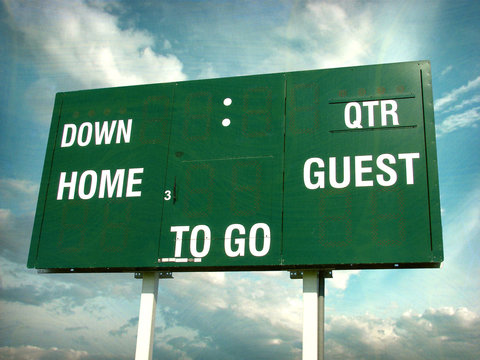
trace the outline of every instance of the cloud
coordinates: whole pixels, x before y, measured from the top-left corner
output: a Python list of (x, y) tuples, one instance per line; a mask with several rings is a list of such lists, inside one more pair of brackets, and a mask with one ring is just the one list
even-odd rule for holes
[(97, 291), (73, 284), (69, 286), (61, 284), (51, 284), (39, 285), (23, 284), (19, 286), (12, 286), (14, 287), (4, 286), (0, 287), (0, 301), (15, 302), (25, 305), (31, 305), (38, 306), (47, 305), (51, 306), (54, 311), (58, 313), (73, 313), (75, 307), (86, 305), (87, 300), (92, 301), (95, 297), (99, 295)]
[(475, 127), (480, 120), (480, 107), (476, 107), (465, 111), (461, 113), (455, 114), (449, 116), (438, 125), (436, 127), (438, 137), (459, 129), (467, 127)]
[[(193, 274), (179, 274), (174, 281), (166, 283), (168, 290), (161, 286), (165, 292), (158, 298), (163, 307), (157, 308), (159, 324), (156, 333), (156, 351), (165, 354), (165, 359), (186, 358), (232, 359), (243, 358), (261, 358), (292, 359), (301, 358), (301, 338), (302, 318), (301, 281), (289, 280), (281, 272), (277, 278), (255, 273), (247, 275), (225, 273), (225, 277), (221, 276), (218, 285), (214, 286), (214, 280)], [(327, 357), (333, 359), (368, 359), (375, 358), (404, 360), (429, 358), (444, 359), (454, 358), (455, 351), (464, 359), (475, 359), (480, 349), (475, 340), (480, 330), (479, 315), (465, 308), (450, 308), (427, 309), (422, 315), (408, 311), (397, 317), (380, 318), (370, 315), (358, 316), (327, 314), (326, 327), (326, 341)], [(337, 287), (343, 288), (342, 281), (338, 280)], [(328, 284), (332, 286), (333, 279), (329, 279)], [(340, 272), (334, 272), (334, 279)], [(184, 295), (187, 288), (189, 296)], [(357, 275), (353, 273), (344, 277)]]
[[(455, 198), (455, 203), (448, 210), (450, 215), (443, 220), (444, 236), (444, 242), (446, 258), (445, 266), (449, 269), (439, 281), (445, 290), (450, 290), (442, 295), (453, 299), (460, 294), (461, 304), (473, 308), (479, 308), (480, 290), (478, 286), (478, 279), (480, 275), (480, 240), (480, 182), (477, 175), (477, 180), (471, 191), (466, 192), (464, 196)], [(455, 283), (461, 278), (461, 286)], [(456, 284), (455, 286), (446, 286), (442, 284)]]
[(480, 95), (476, 95), (471, 98), (463, 100), (461, 103), (455, 105), (448, 108), (443, 111), (444, 113), (456, 111), (461, 110), (466, 107), (470, 105), (475, 104), (480, 102)]
[(23, 212), (30, 212), (34, 209), (37, 199), (39, 186), (38, 183), (23, 179), (5, 178), (0, 178), (0, 201), (4, 207), (8, 207), (8, 208)]
[(351, 276), (360, 274), (360, 270), (344, 270), (342, 271), (334, 271), (333, 274), (333, 278), (330, 280), (328, 280), (328, 284), (337, 289), (344, 290), (346, 290), (348, 282)]
[[(227, 359), (285, 359), (300, 358), (298, 345), (299, 333), (289, 327), (279, 326), (274, 326), (264, 319), (254, 319), (249, 316), (243, 316), (239, 313), (230, 309), (218, 309), (209, 311), (193, 311), (177, 316), (178, 323), (176, 327), (156, 334), (156, 347), (158, 352), (164, 353), (164, 349), (170, 352), (173, 356), (165, 358), (190, 358)], [(182, 356), (177, 355), (182, 352)]]
[(453, 66), (450, 65), (448, 66), (441, 72), (441, 76), (445, 76), (448, 73), (453, 69)]
[[(73, 87), (103, 87), (183, 80), (185, 76), (182, 71), (182, 63), (175, 55), (167, 53), (159, 53), (154, 50), (156, 45), (154, 37), (150, 33), (132, 28), (124, 28), (116, 16), (108, 12), (106, 6), (97, 6), (93, 3), (76, 0), (67, 2), (58, 0), (46, 2), (40, 1), (7, 1), (6, 5), (10, 15), (10, 23), (14, 29), (23, 35), (26, 46), (34, 50), (35, 63), (42, 76), (58, 80), (57, 86), (69, 89)], [(163, 44), (168, 44), (166, 38)], [(60, 74), (66, 77), (62, 80)], [(167, 45), (165, 51), (169, 50)]]
[[(380, 318), (371, 315), (353, 316), (332, 316), (327, 314), (325, 326), (325, 343), (326, 359), (370, 359), (401, 360), (448, 359), (459, 358), (469, 360), (479, 359), (480, 345), (477, 340), (480, 336), (480, 318), (478, 314), (464, 307), (455, 308), (445, 307), (434, 309), (427, 309), (421, 314), (408, 310), (398, 317)], [(194, 306), (191, 311), (177, 313), (175, 327), (165, 329), (157, 327), (155, 333), (154, 357), (161, 355), (161, 359), (194, 359), (198, 358), (219, 359), (301, 359), (301, 333), (289, 327), (273, 326), (265, 320), (246, 317), (229, 309), (219, 309), (206, 311)], [(0, 359), (102, 359), (127, 358), (120, 355), (92, 355), (84, 351), (31, 346), (0, 347)], [(121, 326), (127, 331), (135, 327), (138, 318), (133, 317)], [(182, 306), (190, 307), (194, 301), (192, 296), (186, 298)], [(119, 334), (110, 334), (118, 344)], [(86, 329), (84, 327), (75, 327), (73, 331)], [(157, 310), (162, 314), (163, 305)]]
[(216, 78), (220, 77), (220, 76), (215, 70), (212, 64), (210, 63), (208, 63), (203, 66), (201, 71), (198, 76), (199, 79), (205, 79)]
[(469, 128), (478, 126), (478, 122), (480, 121), (480, 107), (472, 105), (480, 103), (480, 96), (477, 91), (480, 87), (480, 75), (478, 77), (459, 87), (451, 91), (435, 101), (434, 107), (441, 120), (436, 124), (437, 135), (440, 136), (447, 134), (462, 128)]
[(440, 98), (435, 101), (434, 105), (435, 111), (442, 111), (445, 107), (453, 102), (458, 101), (459, 97), (473, 90), (477, 89), (480, 85), (480, 76), (479, 76), (473, 80), (469, 81), (467, 84), (453, 90), (447, 94)]
[[(253, 272), (254, 273), (209, 273), (175, 274), (175, 280), (160, 280), (157, 311), (157, 321), (155, 335), (155, 353), (162, 353), (162, 359), (179, 359), (202, 358), (215, 359), (258, 358), (292, 359), (300, 358), (298, 341), (300, 336), (302, 307), (301, 292), (301, 281), (290, 280), (287, 272), (273, 272), (265, 274)], [(126, 325), (120, 324), (119, 329)]]
[(272, 50), (264, 62), (263, 67), (275, 68), (282, 71), (288, 71), (315, 68), (325, 68), (357, 65), (365, 63), (371, 55), (372, 47), (375, 41), (374, 36), (373, 18), (369, 6), (360, 7), (352, 3), (348, 3), (328, 1), (299, 1), (293, 10), (287, 26), (278, 27), (270, 42), (274, 45), (268, 47)]
[(453, 358), (470, 359), (477, 358), (480, 353), (480, 345), (476, 342), (480, 335), (480, 319), (478, 314), (472, 312), (465, 308), (454, 309), (450, 307), (438, 309), (428, 309), (423, 315), (409, 313), (405, 313), (396, 323), (397, 332), (401, 337), (403, 346), (410, 344), (409, 349), (412, 353), (419, 351), (419, 355), (427, 355), (432, 358), (439, 359), (449, 359)]
[(10, 219), (12, 215), (10, 210), (8, 209), (0, 209), (0, 229), (7, 225), (9, 220)]
[(56, 347), (48, 348), (42, 348), (37, 346), (25, 345), (26, 346), (14, 347), (10, 346), (0, 347), (0, 359), (5, 360), (80, 360), (127, 360), (131, 357), (118, 355), (111, 356), (97, 355), (91, 355), (85, 351), (70, 349), (60, 349)]
[(0, 347), (0, 358), (4, 360), (8, 360), (12, 359), (19, 360), (34, 360), (49, 359), (53, 360), (57, 359), (72, 360), (85, 360), (88, 355), (88, 353), (84, 351), (68, 350), (64, 350), (56, 348), (44, 349), (34, 346), (26, 345), (28, 346), (17, 347), (19, 348), (9, 347)]
[(34, 119), (44, 124), (49, 124), (52, 117), (52, 110), (54, 106), (55, 93), (59, 90), (60, 85), (50, 78), (45, 77), (31, 83), (25, 92), (25, 101), (33, 111)]
[(358, 8), (350, 8), (336, 2), (319, 2), (309, 1), (306, 6), (306, 16), (308, 16), (309, 25), (309, 29), (315, 30), (308, 37), (308, 42), (313, 45), (317, 52), (318, 61), (321, 61), (322, 65), (327, 67), (358, 64), (368, 57), (370, 49), (369, 43), (374, 33), (371, 24), (372, 17), (369, 9), (361, 10)]
[(477, 359), (480, 352), (480, 346), (477, 341), (480, 334), (480, 319), (478, 315), (465, 308), (442, 308), (438, 309), (428, 309), (422, 314), (407, 312), (397, 319), (382, 319), (371, 316), (355, 317), (336, 316), (327, 319), (326, 330), (326, 357), (333, 359), (370, 359), (374, 358), (403, 360), (428, 359), (450, 359), (454, 358), (469, 359)]
[(139, 318), (138, 317), (134, 317), (130, 319), (118, 329), (109, 331), (109, 334), (113, 336), (121, 336), (125, 335), (131, 328), (137, 329), (135, 328), (137, 327)]
[[(221, 311), (229, 309), (237, 316), (249, 318), (258, 321), (266, 321), (276, 327), (294, 328), (301, 325), (301, 310), (302, 302), (301, 293), (302, 285), (301, 281), (289, 280), (289, 272), (274, 272), (278, 276), (266, 275), (254, 272), (252, 273), (216, 273), (194, 274), (181, 274), (175, 275), (175, 283), (180, 284), (170, 288), (170, 298), (175, 298), (180, 302), (184, 297), (183, 289), (189, 289), (190, 294), (195, 294), (192, 300), (192, 305), (200, 308), (202, 312), (209, 311)], [(170, 308), (177, 308), (176, 304), (171, 304)], [(200, 303), (195, 299), (202, 299)]]
[(26, 286), (6, 288), (0, 288), (0, 300), (10, 302), (19, 302), (23, 304), (30, 305), (41, 305), (49, 302), (56, 298), (56, 295), (49, 289), (39, 289), (31, 285), (26, 285)]
[(65, 331), (71, 332), (75, 332), (84, 330), (88, 330), (90, 328), (86, 326), (78, 326), (76, 327), (69, 327), (65, 328)]
[(7, 179), (3, 178), (5, 179), (0, 179), (0, 190), (3, 196), (14, 193), (20, 193), (26, 195), (31, 196), (36, 194), (38, 190), (38, 184), (27, 180), (15, 179)]
[(421, 2), (407, 1), (398, 6), (392, 7), (390, 2), (377, 2), (327, 1), (308, 0), (297, 1), (290, 5), (289, 18), (264, 38), (269, 41), (265, 46), (265, 58), (261, 65), (255, 64), (256, 68), (264, 69), (268, 72), (287, 71), (321, 68), (334, 68), (370, 64), (417, 60), (424, 55), (426, 50), (424, 38), (428, 38), (433, 28), (432, 23), (439, 8), (439, 4), (425, 4)]
[(29, 213), (27, 214), (17, 215), (9, 209), (0, 209), (0, 255), (5, 257), (18, 264), (26, 265), (28, 250), (33, 224), (33, 216)]

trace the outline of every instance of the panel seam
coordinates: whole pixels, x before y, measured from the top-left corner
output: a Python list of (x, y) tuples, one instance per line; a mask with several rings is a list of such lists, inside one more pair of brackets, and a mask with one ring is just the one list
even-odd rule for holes
[(424, 92), (423, 75), (423, 71), (424, 70), (420, 69), (420, 78), (421, 94), (422, 106), (423, 126), (425, 153), (426, 178), (427, 188), (428, 213), (429, 221), (430, 248), (433, 253), (433, 241), (432, 224), (431, 209), (430, 188), (429, 170), (428, 163), (429, 165), (428, 158), (428, 154), (427, 137), (426, 133), (427, 131), (426, 126), (425, 105)]

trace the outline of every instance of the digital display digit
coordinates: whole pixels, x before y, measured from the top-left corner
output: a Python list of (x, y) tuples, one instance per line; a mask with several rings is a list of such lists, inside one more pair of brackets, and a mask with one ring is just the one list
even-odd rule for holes
[(120, 253), (126, 249), (131, 232), (130, 223), (132, 219), (132, 204), (124, 199), (118, 200), (109, 200), (104, 208), (104, 214), (103, 221), (104, 225), (102, 230), (100, 246), (101, 250), (106, 253)]
[(28, 266), (53, 271), (134, 271), (162, 269), (176, 271), (265, 270), (269, 269), (435, 267), (443, 260), (430, 67), (427, 61), (261, 75), (59, 93), (56, 98), (29, 257)]
[(261, 164), (256, 161), (239, 161), (234, 164), (231, 175), (232, 183), (230, 202), (231, 212), (241, 218), (255, 215), (260, 211), (261, 201), (262, 180), (265, 176), (262, 171), (263, 170)]
[(168, 144), (170, 127), (169, 128), (170, 123), (171, 99), (165, 96), (149, 96), (144, 102), (142, 118), (143, 118), (141, 126), (139, 138), (141, 143), (146, 144)]
[(292, 89), (291, 94), (288, 98), (288, 106), (291, 112), (291, 113), (288, 119), (292, 134), (312, 133), (318, 128), (321, 120), (320, 115), (319, 98), (320, 88), (318, 83), (310, 82), (305, 83), (295, 84)]
[(265, 137), (270, 133), (272, 126), (272, 90), (267, 87), (256, 87), (254, 88), (250, 88), (246, 90), (243, 96), (244, 100), (243, 119), (242, 129), (244, 136), (255, 138), (256, 137)]
[[(58, 246), (61, 251), (66, 253), (83, 251), (82, 250), (85, 244), (86, 236), (86, 231), (88, 224), (88, 209), (85, 203), (67, 203), (63, 206), (61, 220), (61, 226), (58, 241)], [(77, 234), (75, 241), (72, 242), (71, 236), (72, 232)]]
[(185, 166), (185, 185), (181, 192), (186, 194), (181, 196), (184, 198), (184, 207), (183, 211), (188, 218), (203, 218), (211, 216), (213, 207), (214, 193), (213, 195), (214, 187), (215, 171), (211, 164), (207, 163), (199, 163), (195, 162)]
[(192, 93), (188, 95), (185, 101), (185, 118), (183, 132), (183, 137), (189, 141), (204, 141), (208, 139), (210, 135), (211, 120), (212, 102), (211, 94), (207, 92), (201, 91), (196, 93)]
[[(344, 190), (334, 191), (329, 190), (319, 201), (317, 210), (318, 212), (318, 223), (316, 229), (318, 242), (322, 247), (329, 248), (345, 248), (352, 242), (353, 236), (352, 198), (349, 192)], [(332, 212), (331, 209), (334, 206), (341, 211)]]

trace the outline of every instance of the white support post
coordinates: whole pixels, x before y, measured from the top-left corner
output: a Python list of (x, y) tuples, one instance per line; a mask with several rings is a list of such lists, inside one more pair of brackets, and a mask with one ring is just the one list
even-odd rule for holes
[(158, 272), (147, 272), (143, 274), (142, 290), (140, 306), (138, 328), (135, 360), (152, 360), (154, 329), (158, 288), (159, 276)]
[(324, 360), (324, 290), (325, 281), (324, 274), (317, 271), (303, 271), (303, 300), (304, 304), (303, 323), (303, 339), (302, 360)]

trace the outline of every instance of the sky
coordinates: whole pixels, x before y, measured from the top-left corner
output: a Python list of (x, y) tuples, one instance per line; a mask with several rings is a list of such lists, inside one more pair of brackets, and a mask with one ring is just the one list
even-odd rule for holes
[[(53, 1), (0, 0), (0, 359), (132, 359), (134, 354), (142, 282), (130, 274), (40, 274), (26, 265), (55, 94), (62, 91), (154, 83), (419, 60), (431, 60), (437, 143), (439, 178), (445, 260), (441, 269), (414, 269), (333, 271), (333, 279), (326, 279), (325, 359), (480, 359), (480, 193), (480, 3), (476, 1), (340, 1), (286, 0), (244, 1), (236, 0), (120, 1), (81, 0)], [(288, 272), (174, 273), (174, 279), (160, 280), (154, 341), (154, 359), (300, 359), (302, 338), (302, 280), (290, 280)]]

